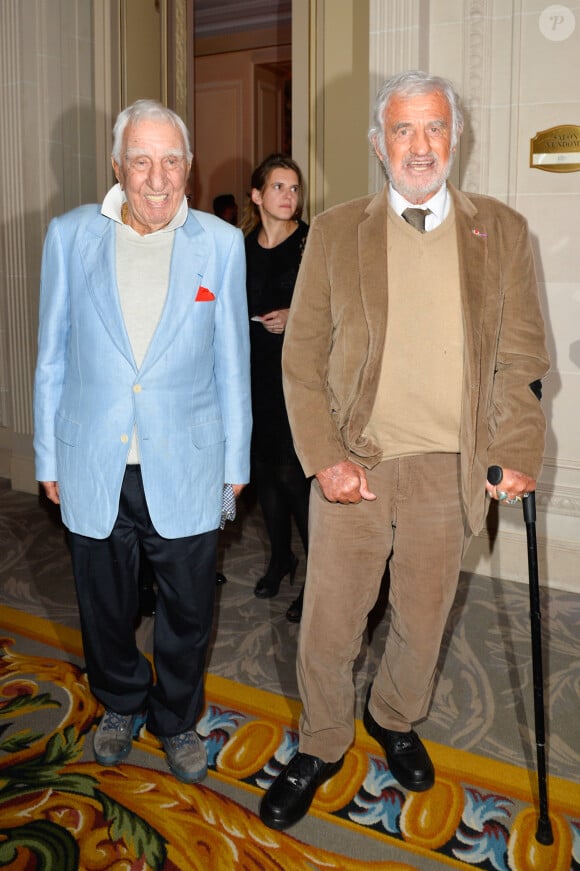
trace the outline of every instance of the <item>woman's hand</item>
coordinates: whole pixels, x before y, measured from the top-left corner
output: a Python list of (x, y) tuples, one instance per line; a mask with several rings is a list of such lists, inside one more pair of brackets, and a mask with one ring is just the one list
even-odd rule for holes
[(275, 334), (280, 334), (284, 332), (289, 314), (289, 308), (271, 311), (265, 315), (263, 315), (261, 321), (266, 330)]

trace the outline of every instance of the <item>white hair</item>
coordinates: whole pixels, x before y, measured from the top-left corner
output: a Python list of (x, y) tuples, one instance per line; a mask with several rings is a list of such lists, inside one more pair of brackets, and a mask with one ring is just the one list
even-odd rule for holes
[(373, 113), (373, 124), (369, 131), (369, 140), (373, 146), (377, 146), (382, 154), (386, 157), (386, 150), (384, 124), (384, 114), (390, 100), (394, 96), (410, 97), (438, 92), (442, 94), (449, 104), (451, 116), (451, 132), (450, 145), (453, 150), (456, 146), (463, 129), (463, 115), (459, 98), (452, 84), (449, 80), (436, 76), (432, 76), (420, 70), (413, 70), (400, 73), (391, 77), (384, 82), (376, 96)]
[(190, 148), (189, 133), (185, 124), (179, 115), (172, 110), (157, 101), (148, 99), (139, 99), (118, 114), (113, 130), (113, 139), (112, 158), (119, 166), (122, 162), (123, 137), (128, 124), (136, 124), (144, 120), (151, 120), (171, 123), (182, 134), (188, 165), (191, 161), (193, 156)]

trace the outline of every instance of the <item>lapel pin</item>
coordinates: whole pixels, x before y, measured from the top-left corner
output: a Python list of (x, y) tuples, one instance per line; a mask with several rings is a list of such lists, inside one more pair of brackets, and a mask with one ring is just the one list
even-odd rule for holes
[(487, 237), (487, 233), (477, 228), (473, 228), (475, 229), (472, 229), (472, 233), (476, 236), (481, 237)]

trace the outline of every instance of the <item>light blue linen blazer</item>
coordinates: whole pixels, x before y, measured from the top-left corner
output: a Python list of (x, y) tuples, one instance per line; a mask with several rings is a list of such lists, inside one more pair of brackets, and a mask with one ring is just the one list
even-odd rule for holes
[(72, 532), (103, 539), (111, 533), (118, 511), (119, 497), (134, 425), (137, 431), (145, 495), (153, 525), (162, 537), (173, 538), (206, 532), (219, 527), (224, 482), (239, 484), (248, 482), (251, 427), (248, 320), (245, 283), (245, 255), (241, 232), (210, 214), (189, 210), (185, 225), (175, 230), (167, 297), (161, 317), (140, 369), (135, 363), (120, 306), (115, 267), (115, 222), (103, 216), (98, 205), (82, 206), (51, 221), (44, 246), (41, 279), (39, 345), (34, 394), (36, 478), (40, 481), (59, 481), (62, 521)]

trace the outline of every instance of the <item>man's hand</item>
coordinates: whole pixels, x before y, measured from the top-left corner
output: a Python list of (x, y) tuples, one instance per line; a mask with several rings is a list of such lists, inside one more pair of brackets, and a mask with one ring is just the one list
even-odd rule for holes
[(319, 472), (315, 476), (318, 481), (324, 496), (329, 502), (339, 502), (344, 504), (353, 503), (360, 503), (363, 499), (371, 501), (376, 499), (376, 495), (371, 492), (368, 487), (365, 469), (349, 460), (345, 460)]
[(231, 484), (234, 495), (236, 499), (237, 500), (242, 491), (246, 485), (244, 484)]
[(60, 504), (59, 486), (57, 481), (53, 481), (49, 482), (40, 482), (43, 488), (48, 499), (55, 504)]
[(495, 486), (486, 481), (486, 489), (491, 498), (501, 501), (515, 501), (522, 498), (529, 493), (535, 491), (536, 487), (536, 481), (528, 476), (518, 471), (504, 468), (501, 482)]

